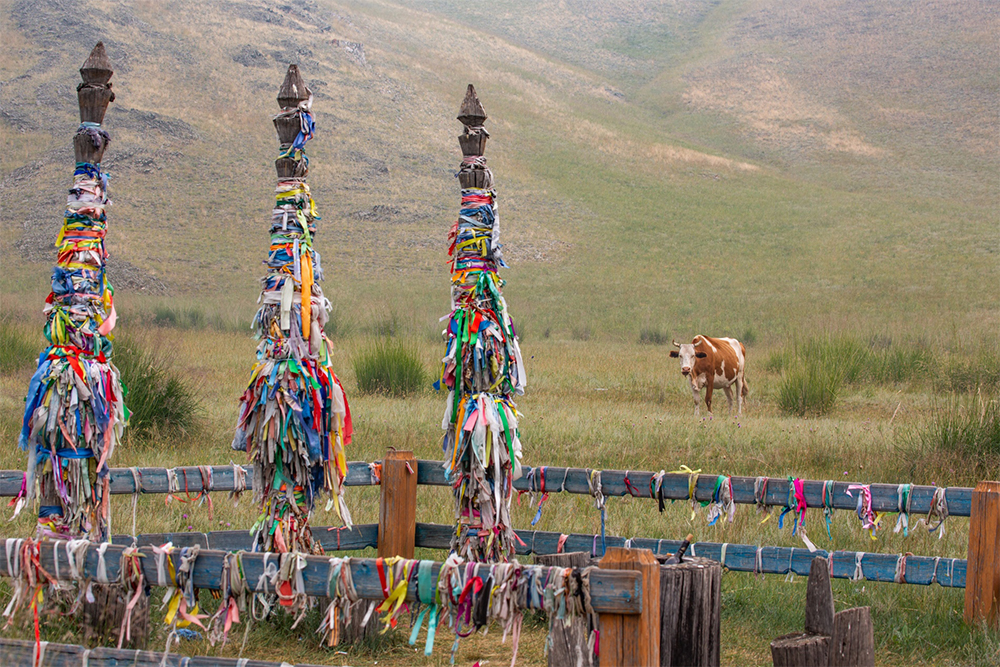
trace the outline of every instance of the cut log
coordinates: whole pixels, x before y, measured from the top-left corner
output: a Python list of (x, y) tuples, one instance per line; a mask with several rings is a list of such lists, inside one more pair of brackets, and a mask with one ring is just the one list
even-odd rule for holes
[(808, 583), (806, 599), (805, 632), (811, 634), (827, 636), (832, 636), (835, 610), (829, 570), (829, 561), (822, 557), (817, 557), (812, 560)]
[(833, 634), (830, 645), (828, 666), (833, 667), (875, 667), (873, 628), (869, 607), (859, 607), (838, 612), (835, 616)]
[[(597, 667), (600, 659), (594, 657), (588, 648), (589, 630), (589, 620), (585, 615), (573, 619), (569, 627), (565, 627), (563, 623), (557, 622), (552, 625), (552, 631), (549, 636), (548, 665), (552, 667), (574, 666)], [(593, 564), (589, 552), (573, 552), (563, 554), (537, 555), (533, 558), (535, 563), (541, 565), (563, 567), (585, 568)]]
[(682, 666), (717, 667), (720, 663), (721, 577), (721, 565), (716, 561), (703, 558), (689, 558), (678, 564), (660, 566), (660, 592), (661, 614), (660, 637), (660, 667)]
[(772, 659), (774, 667), (820, 667), (827, 665), (829, 649), (830, 637), (801, 633), (794, 633), (775, 639), (771, 644)]

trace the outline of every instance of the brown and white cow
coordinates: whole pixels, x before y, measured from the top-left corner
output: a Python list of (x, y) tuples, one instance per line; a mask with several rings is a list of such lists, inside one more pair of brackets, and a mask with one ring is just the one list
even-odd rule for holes
[(731, 414), (733, 405), (732, 385), (736, 384), (737, 414), (741, 415), (743, 399), (748, 393), (748, 386), (744, 377), (745, 365), (745, 348), (738, 340), (731, 338), (712, 338), (697, 334), (690, 344), (672, 343), (679, 349), (670, 351), (670, 357), (680, 359), (682, 375), (689, 378), (695, 404), (695, 415), (700, 414), (700, 389), (705, 388), (705, 403), (710, 416), (712, 412), (712, 399), (713, 389), (720, 388), (725, 392)]

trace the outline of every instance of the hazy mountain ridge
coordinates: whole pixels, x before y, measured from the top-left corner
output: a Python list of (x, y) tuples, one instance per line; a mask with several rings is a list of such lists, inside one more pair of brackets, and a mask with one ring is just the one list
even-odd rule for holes
[[(878, 258), (889, 247), (928, 256), (948, 273), (996, 272), (997, 118), (990, 111), (997, 99), (996, 12), (988, 3), (884, 3), (748, 0), (681, 2), (514, 2), (499, 4), (403, 0), (248, 2), (18, 0), (1, 4), (0, 36), (9, 48), (0, 70), (0, 191), (6, 255), (36, 261), (40, 273), (49, 262), (71, 168), (70, 138), (76, 126), (76, 70), (95, 41), (102, 38), (116, 67), (116, 93), (105, 123), (113, 137), (105, 165), (112, 174), (111, 245), (117, 282), (129, 288), (195, 294), (254, 284), (265, 248), (276, 141), (269, 119), (287, 62), (298, 62), (314, 91), (318, 133), (309, 146), (312, 188), (322, 215), (318, 242), (334, 289), (356, 302), (373, 276), (394, 275), (422, 298), (446, 282), (445, 237), (457, 204), (457, 107), (467, 82), (475, 82), (490, 116), (487, 156), (497, 175), (506, 256), (527, 275), (579, 297), (599, 285), (612, 303), (634, 283), (676, 285), (693, 251), (718, 257), (695, 261), (719, 281), (727, 265), (747, 274), (748, 262), (806, 272), (785, 283), (806, 286), (824, 266), (823, 284), (904, 286), (918, 269), (880, 273)], [(722, 237), (701, 249), (685, 235), (707, 224), (743, 239), (738, 245)], [(756, 257), (744, 244), (773, 239), (781, 254)], [(766, 289), (773, 278), (745, 277), (739, 292)], [(964, 266), (942, 259), (955, 251), (981, 258)], [(646, 244), (634, 250), (630, 231), (642, 229)], [(856, 260), (870, 277), (853, 284)]]

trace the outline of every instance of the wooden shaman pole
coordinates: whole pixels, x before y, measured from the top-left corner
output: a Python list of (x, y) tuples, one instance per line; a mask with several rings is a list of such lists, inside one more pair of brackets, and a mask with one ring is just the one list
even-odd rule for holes
[(631, 549), (614, 547), (607, 549), (599, 564), (601, 569), (636, 570), (641, 574), (642, 596), (642, 613), (638, 615), (620, 615), (600, 614), (599, 659), (601, 667), (660, 666), (661, 608), (661, 567), (652, 552), (647, 549)]
[[(52, 289), (44, 308), (47, 320), (44, 332), (49, 345), (42, 354), (29, 386), (20, 441), (29, 458), (24, 486), (16, 504), (15, 516), (30, 500), (39, 500), (37, 533), (40, 539), (83, 539), (99, 542), (107, 541), (110, 528), (110, 460), (127, 423), (120, 373), (111, 361), (113, 330), (117, 317), (113, 301), (114, 291), (107, 278), (105, 239), (107, 228), (107, 179), (100, 166), (110, 138), (101, 125), (109, 103), (115, 99), (110, 79), (114, 73), (102, 42), (98, 42), (81, 68), (82, 81), (77, 88), (81, 123), (74, 138), (75, 166), (73, 186), (69, 189), (64, 224), (56, 240), (57, 262), (52, 273)], [(96, 584), (90, 589), (95, 600), (83, 602), (83, 626), (87, 641), (119, 632), (124, 615), (137, 611), (128, 636), (141, 645), (146, 636), (148, 601), (140, 579), (126, 578), (126, 586)]]
[(344, 447), (351, 441), (352, 425), (345, 393), (332, 368), (332, 347), (323, 330), (331, 306), (316, 281), (323, 279), (319, 253), (313, 247), (319, 217), (307, 183), (308, 163), (303, 146), (313, 136), (312, 95), (295, 64), (290, 65), (277, 97), (281, 112), (273, 118), (280, 142), (279, 156), (275, 163), (277, 173), (276, 202), (269, 225), (270, 250), (266, 260), (267, 274), (262, 280), (261, 304), (253, 323), (256, 338), (260, 341), (248, 388), (243, 395), (233, 448), (247, 452), (254, 467), (254, 496), (261, 506), (260, 517), (253, 528), (255, 551), (322, 553), (322, 548), (313, 541), (308, 521), (319, 493), (324, 490), (330, 494), (329, 504), (348, 527), (352, 521), (343, 497), (343, 481), (347, 471)]
[(464, 156), (457, 176), (463, 189), (459, 216), (449, 233), (452, 278), (451, 309), (444, 335), (447, 345), (438, 388), (443, 384), (449, 392), (442, 425), (444, 429), (445, 474), (454, 489), (456, 529), (451, 549), (468, 560), (484, 562), (506, 561), (513, 556), (515, 535), (509, 518), (514, 479), (520, 477), (521, 446), (517, 428), (519, 416), (513, 397), (522, 394), (527, 380), (517, 337), (502, 291), (503, 283), (497, 272), (506, 265), (502, 258), (493, 176), (483, 155), (488, 133), (483, 126), (487, 116), (470, 83), (458, 117), (465, 127), (459, 141)]

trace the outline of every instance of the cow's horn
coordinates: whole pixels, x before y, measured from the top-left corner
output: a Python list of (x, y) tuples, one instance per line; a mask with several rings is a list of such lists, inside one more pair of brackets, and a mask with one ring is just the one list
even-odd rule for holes
[(672, 339), (672, 345), (678, 348), (680, 348), (680, 344), (675, 341), (677, 340)]

